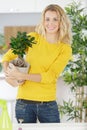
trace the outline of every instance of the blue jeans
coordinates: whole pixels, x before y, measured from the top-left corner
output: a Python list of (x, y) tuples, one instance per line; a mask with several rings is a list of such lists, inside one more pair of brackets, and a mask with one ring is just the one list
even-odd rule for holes
[(23, 119), (23, 123), (35, 123), (37, 122), (37, 118), (38, 119), (40, 123), (60, 123), (60, 119), (59, 115), (58, 106), (56, 102), (56, 101), (41, 103), (27, 103), (23, 102), (21, 99), (17, 100), (16, 105), (15, 112), (16, 110), (16, 118), (19, 123), (19, 119)]

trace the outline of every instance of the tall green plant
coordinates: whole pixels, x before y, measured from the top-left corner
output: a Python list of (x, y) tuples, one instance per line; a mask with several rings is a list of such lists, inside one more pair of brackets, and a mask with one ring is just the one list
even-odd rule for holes
[[(82, 119), (82, 113), (85, 109), (85, 119), (83, 120), (87, 121), (87, 101), (86, 103), (87, 97), (87, 93), (85, 93), (84, 86), (87, 86), (87, 14), (84, 13), (84, 11), (85, 9), (81, 7), (81, 3), (72, 2), (69, 6), (65, 7), (65, 9), (67, 13), (71, 20), (72, 24), (72, 31), (73, 37), (72, 44), (73, 56), (73, 60), (68, 63), (66, 71), (64, 71), (64, 75), (63, 76), (64, 80), (66, 83), (71, 85), (71, 91), (74, 91), (75, 95), (75, 99), (76, 101), (73, 107), (77, 114), (73, 113), (71, 113), (73, 115), (67, 119), (74, 119), (78, 117), (80, 120), (81, 123)], [(64, 103), (62, 104), (64, 105), (59, 107), (62, 108), (63, 112), (65, 108), (65, 110), (69, 117), (70, 114), (68, 110), (70, 108), (65, 106), (68, 103), (68, 106), (70, 102)], [(84, 103), (85, 101), (85, 105), (84, 107)], [(78, 109), (78, 113), (77, 111)], [(80, 105), (77, 105), (78, 104)]]
[(87, 85), (87, 15), (83, 13), (84, 9), (85, 8), (80, 8), (81, 4), (80, 3), (76, 3), (74, 2), (69, 6), (65, 8), (65, 9), (71, 20), (72, 24), (72, 29), (73, 39), (72, 44), (73, 56), (73, 60), (69, 63), (68, 67), (69, 65), (70, 72), (66, 72), (64, 76), (65, 81), (70, 84), (71, 83), (73, 83), (72, 88), (73, 89), (74, 89), (79, 86), (79, 87)]

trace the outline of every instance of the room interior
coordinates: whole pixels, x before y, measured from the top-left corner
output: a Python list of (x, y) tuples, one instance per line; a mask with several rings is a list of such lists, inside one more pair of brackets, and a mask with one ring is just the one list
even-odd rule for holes
[[(5, 41), (5, 42), (9, 49), (10, 38), (11, 36), (15, 36), (19, 30), (20, 31), (22, 32), (25, 31), (28, 33), (34, 31), (35, 27), (40, 20), (41, 12), (39, 9), (35, 13), (36, 8), (32, 11), (28, 12), (28, 9), (25, 9), (25, 11), (20, 8), (19, 10), (14, 8), (14, 5), (13, 8), (10, 8), (10, 11), (6, 12), (5, 10), (1, 10), (0, 15), (0, 20), (1, 18), (0, 25), (0, 33), (4, 35)], [(13, 124), (13, 130), (15, 130), (19, 128), (20, 124), (17, 123), (15, 116), (15, 109), (14, 111), (15, 106), (17, 91), (17, 87), (13, 87), (6, 82), (5, 80), (5, 76), (2, 68), (2, 70), (0, 73), (0, 99), (4, 99), (7, 101), (8, 111), (10, 118)], [(33, 125), (32, 124), (28, 125), (22, 125), (23, 130), (25, 130), (32, 129), (30, 130), (39, 129), (52, 129), (57, 130), (55, 129), (62, 130), (70, 129), (75, 130), (86, 130), (87, 126), (87, 124), (83, 122), (81, 123), (75, 123), (75, 121), (67, 121), (67, 117), (65, 115), (61, 120), (61, 124), (52, 124), (51, 127), (47, 124), (44, 125), (39, 123), (39, 121), (37, 124)], [(73, 95), (70, 90), (70, 85), (67, 85), (64, 81), (61, 74), (58, 80), (57, 85), (57, 102), (60, 104), (62, 104), (64, 98), (67, 102), (70, 97), (73, 100), (75, 100)], [(45, 3), (44, 1), (43, 7), (48, 4), (58, 2), (57, 0), (52, 0), (51, 2), (48, 0), (48, 3)], [(3, 54), (0, 54), (0, 63), (3, 56)], [(67, 0), (65, 5), (63, 5), (63, 7), (69, 3), (69, 0)], [(40, 4), (37, 0), (37, 9), (39, 4)], [(10, 3), (10, 0), (9, 1)], [(23, 6), (22, 7), (23, 9)], [(87, 92), (87, 89), (86, 90)], [(76, 125), (73, 125), (74, 124)]]

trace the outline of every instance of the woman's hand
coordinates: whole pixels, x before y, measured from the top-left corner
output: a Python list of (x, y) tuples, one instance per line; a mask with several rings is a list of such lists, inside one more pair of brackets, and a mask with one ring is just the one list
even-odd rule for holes
[(11, 86), (16, 87), (23, 84), (25, 81), (20, 81), (20, 82), (14, 79), (9, 78), (5, 78), (6, 82), (10, 84)]
[(25, 81), (26, 80), (22, 80), (21, 77), (21, 73), (14, 65), (10, 63), (6, 71), (5, 72), (6, 80), (10, 85), (15, 86), (22, 85)]

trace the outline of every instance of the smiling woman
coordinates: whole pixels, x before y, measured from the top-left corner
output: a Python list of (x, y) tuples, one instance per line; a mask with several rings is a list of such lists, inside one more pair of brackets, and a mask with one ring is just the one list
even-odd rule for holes
[[(45, 14), (44, 22), (44, 26), (46, 30), (47, 38), (49, 34), (50, 36), (52, 34), (53, 37), (53, 33), (54, 34), (58, 35), (55, 33), (59, 30), (60, 18), (59, 12), (58, 14), (54, 11), (47, 11)], [(50, 39), (52, 38), (51, 36), (49, 40), (48, 38), (47, 41), (51, 43), (52, 42), (52, 43), (56, 43), (57, 42), (56, 35), (53, 40)]]
[(71, 25), (69, 19), (64, 11), (59, 5), (51, 4), (46, 7), (43, 12), (42, 15), (40, 24), (36, 27), (36, 32), (32, 32), (27, 35), (34, 36), (36, 43), (35, 45), (34, 43), (31, 49), (29, 46), (26, 52), (25, 59), (30, 65), (29, 69), (28, 74), (21, 72), (20, 72), (16, 69), (14, 65), (10, 68), (9, 66), (9, 62), (15, 58), (15, 54), (12, 53), (11, 49), (5, 54), (2, 60), (5, 74), (9, 79), (23, 80), (25, 82), (21, 85), (19, 85), (18, 89), (16, 106), (15, 111), (16, 109), (16, 118), (19, 123), (19, 119), (23, 119), (23, 123), (36, 123), (37, 119), (42, 123), (60, 123), (60, 115), (58, 109), (58, 105), (56, 101), (56, 86), (57, 80), (64, 69), (68, 63), (72, 56), (72, 49), (70, 44), (71, 42)]

